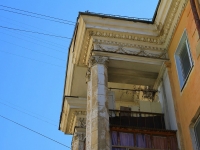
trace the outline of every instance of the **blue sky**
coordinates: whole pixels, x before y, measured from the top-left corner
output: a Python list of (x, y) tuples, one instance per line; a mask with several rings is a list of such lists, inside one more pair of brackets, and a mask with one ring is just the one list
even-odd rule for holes
[[(66, 68), (67, 54), (70, 41), (69, 39), (46, 36), (10, 30), (1, 27), (7, 27), (46, 33), (50, 34), (63, 36), (71, 38), (74, 30), (74, 26), (21, 15), (9, 12), (4, 10), (17, 11), (0, 6), (0, 92), (0, 150), (28, 150), (56, 150), (54, 149), (64, 150), (69, 149), (61, 145), (11, 122), (1, 117), (2, 116), (14, 121), (33, 130), (59, 142), (71, 147), (71, 142), (72, 136), (65, 134), (58, 130), (59, 122), (59, 118), (61, 109), (65, 72)], [(56, 17), (75, 22), (79, 11), (85, 11), (87, 10), (93, 12), (143, 18), (152, 18), (155, 8), (157, 4), (157, 0), (129, 0), (123, 1), (103, 0), (99, 1), (95, 0), (75, 0), (71, 1), (65, 0), (60, 0), (56, 1), (50, 0), (1, 0), (0, 5), (2, 5)]]

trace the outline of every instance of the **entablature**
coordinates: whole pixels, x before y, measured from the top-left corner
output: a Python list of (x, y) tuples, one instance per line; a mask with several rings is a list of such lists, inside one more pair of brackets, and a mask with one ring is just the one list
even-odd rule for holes
[(91, 15), (88, 13), (79, 15), (79, 22), (78, 20), (79, 25), (76, 40), (76, 45), (74, 51), (76, 53), (74, 56), (75, 64), (83, 66), (87, 66), (88, 60), (92, 50), (95, 44), (96, 46), (97, 40), (101, 45), (103, 44), (117, 46), (126, 48), (126, 47), (130, 48), (131, 47), (137, 48), (142, 51), (147, 50), (151, 51), (152, 50), (157, 50), (161, 51), (160, 53), (166, 53), (174, 31), (179, 21), (182, 11), (186, 4), (187, 0), (182, 1), (180, 0), (171, 0), (166, 2), (162, 1), (159, 7), (155, 21), (153, 24), (148, 23), (119, 20), (106, 17), (105, 18)]
[(69, 96), (67, 97), (66, 95), (65, 99), (62, 114), (62, 118), (60, 124), (60, 130), (67, 134), (73, 134), (74, 130), (75, 127), (84, 128), (85, 128), (86, 106), (86, 98), (75, 97)]

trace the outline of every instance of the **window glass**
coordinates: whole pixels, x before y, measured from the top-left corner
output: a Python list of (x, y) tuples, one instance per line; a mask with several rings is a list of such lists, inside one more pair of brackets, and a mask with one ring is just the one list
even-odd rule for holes
[(182, 69), (183, 77), (185, 80), (187, 76), (191, 66), (188, 52), (187, 51), (187, 47), (185, 42), (182, 49), (182, 50), (180, 54), (181, 67)]
[(183, 89), (184, 86), (186, 81), (187, 81), (188, 76), (192, 68), (193, 64), (190, 52), (189, 43), (188, 43), (186, 31), (184, 31), (184, 33), (181, 39), (175, 54), (175, 58), (176, 62), (177, 71), (179, 79), (179, 81), (181, 89)]

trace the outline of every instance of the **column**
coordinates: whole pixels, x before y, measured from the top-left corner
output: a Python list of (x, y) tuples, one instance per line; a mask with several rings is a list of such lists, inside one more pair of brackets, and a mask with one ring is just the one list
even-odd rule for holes
[(87, 106), (86, 110), (87, 108), (86, 112), (87, 110), (86, 121), (86, 150), (90, 150), (91, 148), (91, 110), (92, 110), (91, 106), (92, 92), (91, 79), (91, 75), (90, 68), (88, 68), (88, 70), (86, 74), (87, 91)]
[(166, 61), (165, 64), (167, 71), (168, 76), (170, 85), (171, 86), (171, 90), (172, 98), (171, 98), (174, 105), (175, 118), (177, 125), (177, 135), (178, 145), (179, 149), (184, 150), (185, 150), (184, 142), (182, 141), (184, 141), (184, 137), (182, 131), (180, 119), (180, 115), (178, 110), (176, 98), (174, 83), (172, 75), (171, 66), (171, 65), (170, 61)]
[(85, 133), (85, 129), (81, 128), (75, 128), (75, 130), (72, 142), (72, 150), (84, 150), (84, 145)]
[(86, 134), (86, 149), (89, 150), (110, 150), (110, 143), (109, 126), (108, 105), (108, 93), (107, 84), (108, 80), (107, 69), (108, 59), (107, 57), (97, 56), (91, 56), (89, 65), (89, 69), (87, 73), (87, 82), (88, 86), (87, 101), (87, 113)]

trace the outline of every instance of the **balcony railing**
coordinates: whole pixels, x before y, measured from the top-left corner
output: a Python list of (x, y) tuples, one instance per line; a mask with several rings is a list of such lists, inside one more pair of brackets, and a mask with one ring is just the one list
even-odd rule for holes
[(142, 128), (159, 129), (165, 129), (165, 127), (164, 114), (158, 113), (141, 112), (135, 111), (129, 111), (113, 110), (109, 110), (109, 118), (110, 126), (128, 127), (138, 128)]

